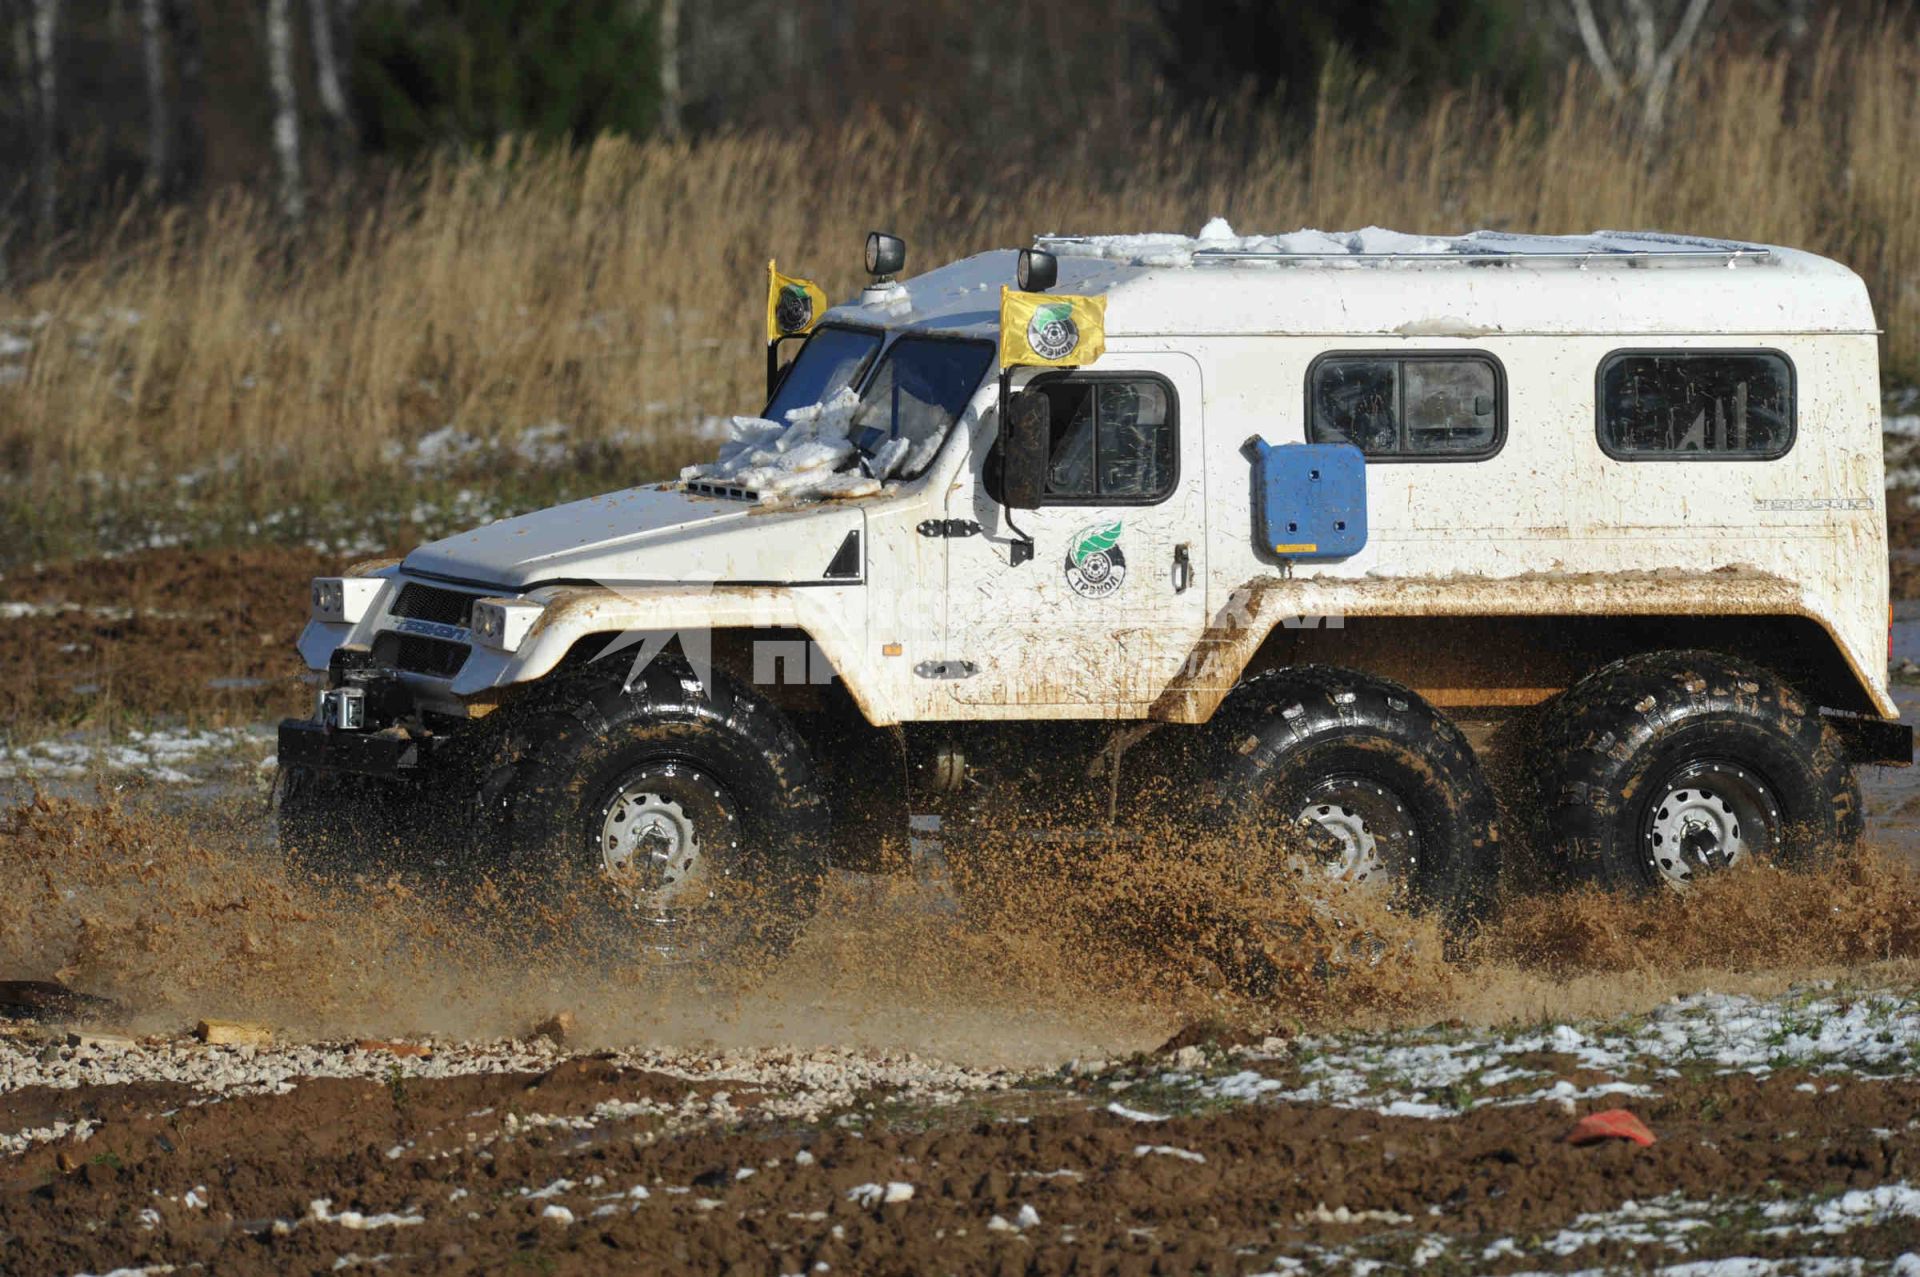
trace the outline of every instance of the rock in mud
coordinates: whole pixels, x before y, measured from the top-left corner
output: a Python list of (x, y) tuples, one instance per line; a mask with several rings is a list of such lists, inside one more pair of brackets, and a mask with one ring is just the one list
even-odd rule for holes
[(557, 1044), (564, 1044), (575, 1031), (576, 1024), (574, 1015), (567, 1011), (561, 1011), (535, 1025), (530, 1035), (534, 1038), (545, 1038)]
[(75, 1021), (115, 1021), (125, 1018), (121, 1008), (110, 1000), (74, 990), (56, 981), (25, 980), (21, 981), (0, 981), (0, 1016), (44, 1022)]
[(201, 1020), (195, 1027), (194, 1038), (207, 1045), (265, 1047), (272, 1045), (273, 1033), (269, 1027), (253, 1023), (219, 1020)]

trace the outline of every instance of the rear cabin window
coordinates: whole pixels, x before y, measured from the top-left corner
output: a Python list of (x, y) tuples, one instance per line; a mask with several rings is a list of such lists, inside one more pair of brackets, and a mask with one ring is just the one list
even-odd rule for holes
[(1176, 413), (1172, 387), (1157, 377), (1117, 375), (1048, 380), (1035, 385), (1050, 401), (1051, 437), (1045, 497), (1047, 504), (1159, 502), (1172, 492), (1176, 476)]
[(1794, 372), (1785, 356), (1772, 352), (1621, 352), (1605, 359), (1599, 374), (1598, 428), (1600, 445), (1609, 456), (1625, 460), (1765, 460), (1780, 457), (1791, 447), (1795, 433)]
[(1367, 355), (1331, 355), (1315, 361), (1309, 372), (1308, 438), (1311, 443), (1356, 445), (1370, 460), (1472, 460), (1497, 453), (1504, 440), (1503, 376), (1497, 361), (1487, 355)]

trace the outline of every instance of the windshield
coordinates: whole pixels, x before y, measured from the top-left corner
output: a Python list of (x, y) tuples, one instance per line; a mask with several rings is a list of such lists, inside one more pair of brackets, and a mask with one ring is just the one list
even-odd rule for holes
[(909, 441), (905, 456), (897, 469), (897, 478), (913, 479), (925, 468), (993, 362), (996, 351), (991, 343), (907, 336), (894, 342), (863, 395), (849, 432), (860, 452), (870, 456), (887, 440), (897, 438)]
[(881, 344), (880, 333), (839, 327), (822, 327), (813, 333), (790, 364), (763, 416), (785, 424), (787, 412), (827, 401), (847, 386), (857, 386)]

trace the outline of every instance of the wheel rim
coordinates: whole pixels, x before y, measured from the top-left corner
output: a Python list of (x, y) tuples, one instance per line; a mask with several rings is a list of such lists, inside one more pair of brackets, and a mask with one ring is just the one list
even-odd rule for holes
[(1696, 760), (1676, 769), (1657, 790), (1642, 820), (1641, 841), (1649, 866), (1666, 884), (1683, 889), (1702, 874), (1722, 872), (1753, 856), (1771, 853), (1781, 824), (1778, 803), (1764, 779), (1749, 769), (1724, 760)]
[(1356, 884), (1383, 885), (1409, 873), (1418, 859), (1418, 834), (1411, 810), (1395, 793), (1378, 783), (1356, 777), (1331, 777), (1313, 786), (1296, 815), (1296, 822), (1323, 832), (1326, 853), (1316, 865), (1331, 879)]
[[(674, 763), (644, 768), (624, 781), (605, 802), (597, 844), (606, 879), (634, 904), (657, 907), (689, 904), (707, 895), (707, 880), (715, 871), (711, 862), (715, 853), (738, 845), (737, 817), (731, 800), (705, 776)], [(697, 820), (686, 800), (688, 784), (697, 785), (703, 799), (710, 796), (712, 809)]]

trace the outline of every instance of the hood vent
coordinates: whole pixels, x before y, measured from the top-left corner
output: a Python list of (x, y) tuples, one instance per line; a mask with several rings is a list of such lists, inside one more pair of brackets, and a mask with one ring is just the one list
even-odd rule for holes
[(690, 494), (713, 497), (721, 499), (757, 502), (760, 496), (757, 491), (736, 485), (700, 480), (692, 480), (684, 483), (683, 489)]

